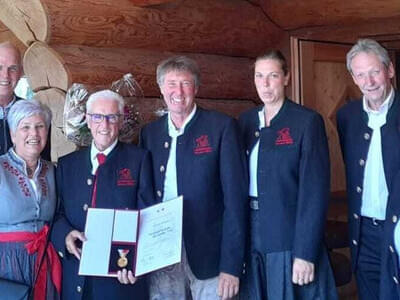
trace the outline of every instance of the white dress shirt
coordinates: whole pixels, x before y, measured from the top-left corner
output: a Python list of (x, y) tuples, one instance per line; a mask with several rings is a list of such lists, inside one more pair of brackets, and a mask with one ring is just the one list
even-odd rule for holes
[[(249, 196), (252, 197), (258, 197), (257, 180), (257, 170), (258, 162), (259, 144), (260, 140), (259, 137), (255, 145), (251, 151), (249, 161), (249, 176), (250, 174), (249, 183)], [(264, 108), (258, 112), (259, 124), (259, 128), (260, 130), (265, 127), (265, 117), (264, 112), (265, 108)]]
[(177, 179), (176, 164), (176, 149), (177, 137), (183, 134), (186, 126), (190, 121), (193, 117), (196, 111), (196, 106), (195, 104), (192, 111), (186, 119), (183, 124), (181, 128), (177, 129), (173, 123), (169, 112), (168, 115), (168, 132), (170, 137), (172, 138), (168, 161), (167, 162), (164, 185), (164, 190), (162, 202), (167, 201), (178, 197)]
[(97, 154), (100, 153), (102, 153), (107, 156), (115, 147), (118, 142), (118, 139), (116, 139), (110, 146), (103, 151), (99, 151), (96, 147), (94, 141), (92, 141), (90, 157), (91, 157), (92, 169), (92, 173), (94, 176), (99, 165), (97, 158)]
[(365, 165), (361, 211), (361, 215), (366, 217), (375, 218), (379, 220), (384, 220), (386, 215), (386, 211), (388, 192), (385, 175), (382, 155), (381, 128), (386, 122), (386, 118), (388, 111), (392, 104), (394, 99), (394, 90), (392, 88), (390, 93), (380, 107), (378, 111), (375, 111), (370, 108), (365, 98), (363, 100), (363, 109), (368, 115), (368, 125), (373, 131), (368, 152), (367, 159)]

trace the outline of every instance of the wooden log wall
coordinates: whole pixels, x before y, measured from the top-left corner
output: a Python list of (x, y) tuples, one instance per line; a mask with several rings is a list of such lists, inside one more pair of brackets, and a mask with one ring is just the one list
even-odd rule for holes
[(6, 27), (4, 23), (0, 21), (0, 42), (7, 41), (9, 41), (17, 47), (22, 54), (24, 53), (27, 47), (22, 42), (22, 41), (18, 39), (12, 31), (7, 27)]
[(309, 28), (307, 27), (289, 31), (290, 35), (303, 39), (310, 40), (344, 43), (354, 43), (359, 38), (371, 38), (379, 41), (393, 49), (400, 49), (399, 45), (396, 45), (400, 39), (400, 17), (393, 18), (387, 18), (366, 22), (361, 22), (345, 25), (338, 25), (314, 27)]
[(308, 0), (304, 1), (294, 0), (260, 0), (260, 4), (265, 12), (274, 23), (279, 25), (283, 30), (294, 30), (304, 28), (312, 30), (322, 26), (342, 26), (356, 24), (367, 24), (379, 20), (400, 17), (400, 1), (396, 0), (386, 0), (382, 1), (368, 0), (349, 1), (337, 0)]
[(27, 45), (36, 40), (43, 41), (50, 45), (59, 44), (70, 44), (100, 47), (147, 49), (157, 49), (161, 51), (204, 53), (240, 56), (255, 56), (280, 40), (283, 32), (267, 20), (260, 8), (242, 0), (191, 0), (179, 1), (155, 7), (135, 7), (130, 0), (63, 0), (33, 0), (29, 1), (19, 0), (12, 1), (0, 0), (0, 6), (7, 8), (0, 10), (0, 19)]
[[(29, 48), (24, 57), (24, 64), (27, 74), (33, 74), (31, 84), (34, 89), (41, 89), (50, 86), (65, 90), (74, 82), (81, 82), (94, 89), (105, 88), (109, 87), (111, 82), (120, 78), (127, 73), (137, 74), (136, 79), (149, 98), (161, 95), (156, 82), (156, 67), (159, 62), (170, 56), (183, 53), (162, 52), (139, 49), (101, 48), (73, 45), (59, 45), (51, 47), (41, 42), (35, 42)], [(197, 61), (201, 69), (202, 85), (197, 96), (201, 98), (240, 99), (255, 99), (256, 94), (252, 79), (252, 59), (217, 55), (201, 54), (190, 54), (186, 55)], [(38, 68), (46, 72), (37, 73)]]
[[(83, 83), (93, 90), (110, 87), (112, 82), (120, 78), (126, 73), (132, 73), (143, 89), (146, 98), (137, 106), (145, 122), (156, 118), (153, 112), (159, 105), (159, 91), (156, 81), (155, 71), (158, 63), (169, 56), (181, 54), (189, 56), (197, 61), (201, 69), (202, 83), (198, 95), (200, 105), (212, 109), (216, 109), (235, 116), (256, 104), (256, 92), (252, 82), (253, 75), (252, 66), (255, 57), (269, 48), (288, 43), (288, 35), (268, 20), (261, 8), (255, 1), (233, 0), (120, 0), (33, 0), (29, 1), (19, 0), (12, 1), (0, 0), (0, 19), (28, 49), (25, 53), (23, 63), (32, 88), (37, 91), (41, 101), (48, 103), (54, 112), (59, 116), (63, 96), (72, 83)], [(53, 123), (53, 127), (59, 131), (54, 133), (52, 143), (57, 150), (51, 159), (56, 160), (58, 156), (71, 151), (71, 147), (64, 147), (59, 117)]]

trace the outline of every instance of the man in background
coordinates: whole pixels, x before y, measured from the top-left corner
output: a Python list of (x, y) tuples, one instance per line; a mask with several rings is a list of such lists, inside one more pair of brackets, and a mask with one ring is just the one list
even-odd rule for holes
[(359, 296), (360, 300), (373, 300), (379, 298), (380, 280), (381, 253), (383, 234), (383, 223), (393, 221), (385, 219), (389, 193), (394, 176), (400, 165), (400, 141), (398, 120), (400, 101), (400, 94), (394, 90), (391, 81), (395, 73), (393, 65), (386, 50), (374, 40), (368, 39), (360, 39), (347, 54), (347, 68), (363, 95), (358, 101), (352, 101), (340, 109), (337, 115), (337, 122), (339, 137), (346, 169), (347, 188), (352, 266), (356, 276)]
[[(14, 94), (14, 90), (23, 73), (20, 51), (10, 42), (4, 42), (0, 44), (0, 155), (5, 154), (12, 145), (7, 120), (7, 114), (13, 104), (20, 99)], [(41, 155), (45, 160), (50, 160), (50, 128), (49, 130), (49, 136), (47, 140), (47, 143)]]

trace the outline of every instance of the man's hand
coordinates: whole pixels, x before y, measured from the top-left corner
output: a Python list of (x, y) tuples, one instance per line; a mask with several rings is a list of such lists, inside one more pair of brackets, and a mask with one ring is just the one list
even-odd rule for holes
[(133, 276), (133, 274), (131, 270), (127, 271), (126, 269), (121, 270), (123, 271), (118, 271), (117, 273), (118, 277), (118, 281), (122, 284), (134, 284), (137, 280), (137, 278)]
[(219, 278), (217, 294), (222, 300), (226, 300), (231, 298), (238, 294), (239, 290), (239, 278), (229, 274), (220, 271)]
[(83, 232), (80, 232), (76, 230), (72, 230), (66, 237), (65, 240), (65, 244), (66, 248), (69, 253), (74, 255), (80, 261), (81, 249), (77, 247), (75, 243), (77, 239), (83, 242), (87, 240), (86, 239)]
[(314, 264), (305, 260), (299, 258), (295, 258), (293, 263), (292, 276), (292, 282), (295, 284), (301, 285), (305, 285), (311, 283), (314, 279)]

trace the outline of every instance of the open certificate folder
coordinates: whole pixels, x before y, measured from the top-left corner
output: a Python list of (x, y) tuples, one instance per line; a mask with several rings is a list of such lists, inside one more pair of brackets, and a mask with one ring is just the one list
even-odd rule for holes
[(85, 228), (85, 234), (87, 239), (83, 244), (79, 270), (79, 275), (117, 277), (117, 271), (125, 268), (132, 271), (136, 277), (176, 263), (181, 262), (183, 196), (138, 211), (94, 208), (89, 208)]

